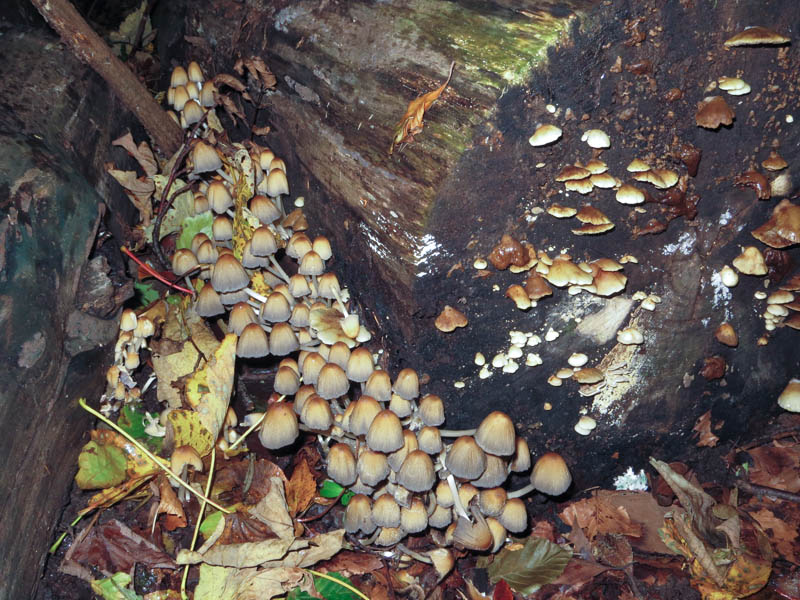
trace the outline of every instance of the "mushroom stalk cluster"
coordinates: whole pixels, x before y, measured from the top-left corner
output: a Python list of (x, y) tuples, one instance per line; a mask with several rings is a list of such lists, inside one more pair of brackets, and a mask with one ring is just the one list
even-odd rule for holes
[[(173, 271), (197, 291), (193, 307), (202, 318), (227, 318), (226, 329), (238, 336), (236, 353), (239, 359), (278, 363), (273, 386), (278, 401), (270, 403), (265, 413), (246, 415), (242, 425), (255, 426), (261, 445), (273, 451), (294, 444), (302, 429), (319, 435), (329, 478), (355, 492), (344, 513), (344, 529), (382, 547), (399, 544), (407, 535), (433, 528), (442, 544), (495, 552), (505, 543), (507, 532), (518, 533), (527, 527), (526, 507), (519, 497), (533, 489), (555, 496), (563, 494), (572, 482), (569, 472), (559, 455), (545, 454), (533, 470), (532, 485), (512, 493), (504, 488), (510, 473), (530, 470), (531, 456), (526, 440), (517, 435), (511, 418), (499, 411), (490, 412), (475, 430), (450, 431), (439, 429), (445, 422), (444, 401), (438, 395), (420, 392), (420, 378), (414, 369), (402, 369), (393, 377), (376, 365), (376, 358), (364, 345), (372, 336), (348, 306), (349, 295), (325, 264), (333, 257), (330, 242), (322, 236), (310, 238), (301, 208), (286, 214), (281, 197), (290, 194), (285, 163), (270, 150), (252, 143), (222, 147), (201, 131), (201, 139), (194, 140), (187, 167), (193, 180), (195, 214), (213, 214), (212, 235), (197, 233), (188, 248), (177, 249), (172, 258)], [(186, 109), (194, 102), (206, 110), (213, 106), (213, 84), (203, 84), (201, 72), (191, 66), (174, 72), (169, 98), (185, 128), (192, 124)], [(234, 415), (224, 433), (223, 444), (241, 444)]]

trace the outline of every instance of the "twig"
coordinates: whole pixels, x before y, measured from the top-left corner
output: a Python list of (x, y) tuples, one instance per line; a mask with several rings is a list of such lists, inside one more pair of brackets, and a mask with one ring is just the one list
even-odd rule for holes
[(736, 448), (737, 451), (745, 451), (771, 442), (780, 439), (787, 437), (791, 437), (800, 434), (800, 425), (787, 428), (781, 429), (773, 433), (756, 438), (745, 445)]
[[(204, 513), (206, 506), (205, 498), (201, 502), (191, 543), (189, 550), (193, 551), (195, 547), (202, 522)], [(205, 497), (209, 496), (211, 491), (212, 480), (214, 473), (216, 452), (212, 447), (211, 455), (211, 459), (205, 493)], [(190, 564), (186, 564), (181, 583), (181, 596), (182, 600), (189, 600), (186, 591), (186, 586)]]
[(85, 397), (78, 400), (79, 406), (103, 422), (134, 445), (143, 454), (155, 464), (159, 468), (166, 472), (173, 478), (183, 487), (191, 493), (224, 513), (229, 514), (234, 511), (224, 508), (201, 494), (180, 478), (180, 476), (162, 462), (162, 460), (147, 449), (139, 442), (115, 423), (97, 411), (87, 405)]
[(191, 295), (194, 292), (170, 282), (154, 269), (145, 263), (131, 252), (124, 245), (120, 250), (136, 262), (139, 266), (141, 268), (147, 272), (147, 274), (157, 279), (166, 285), (177, 290)]
[(773, 488), (750, 483), (737, 478), (735, 482), (736, 487), (750, 494), (758, 496), (768, 496), (777, 499), (785, 500), (797, 503), (800, 503), (800, 494), (790, 492)]
[(392, 582), (391, 574), (389, 570), (387, 561), (381, 558), (387, 581), (387, 585), (389, 589), (391, 600), (396, 600), (396, 598)]

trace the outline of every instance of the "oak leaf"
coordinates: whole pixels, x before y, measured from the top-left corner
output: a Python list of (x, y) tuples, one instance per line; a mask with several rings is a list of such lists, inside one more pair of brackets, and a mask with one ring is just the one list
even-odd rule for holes
[(425, 113), (438, 98), (450, 82), (454, 68), (456, 62), (452, 62), (450, 66), (448, 77), (442, 86), (417, 98), (409, 103), (406, 113), (396, 127), (394, 136), (388, 153), (391, 155), (395, 147), (400, 144), (407, 141), (411, 141), (412, 136), (422, 130), (423, 126), (423, 118)]

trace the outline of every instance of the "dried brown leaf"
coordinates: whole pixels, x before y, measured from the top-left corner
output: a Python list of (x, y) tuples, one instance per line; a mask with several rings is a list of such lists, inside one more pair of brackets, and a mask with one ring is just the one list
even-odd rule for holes
[(245, 84), (235, 77), (228, 74), (222, 73), (215, 76), (213, 80), (214, 84), (219, 88), (224, 85), (228, 86), (241, 93), (246, 90)]
[(698, 438), (697, 447), (715, 447), (719, 441), (719, 438), (711, 432), (711, 411), (709, 410), (698, 418), (693, 428), (693, 430)]
[(302, 459), (295, 467), (291, 478), (286, 487), (286, 500), (289, 508), (289, 512), (293, 517), (305, 511), (311, 503), (316, 495), (317, 491), (316, 481), (312, 472), (306, 460)]
[(142, 142), (137, 146), (134, 141), (130, 132), (129, 132), (117, 139), (112, 141), (112, 145), (119, 146), (126, 150), (139, 164), (142, 168), (147, 176), (151, 176), (158, 173), (158, 164), (151, 150), (146, 142)]

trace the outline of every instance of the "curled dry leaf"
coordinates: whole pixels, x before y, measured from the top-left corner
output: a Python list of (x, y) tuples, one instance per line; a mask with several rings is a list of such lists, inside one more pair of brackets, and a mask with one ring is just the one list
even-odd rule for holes
[(394, 136), (388, 153), (391, 155), (395, 147), (404, 142), (411, 141), (412, 136), (422, 130), (423, 126), (423, 118), (425, 113), (438, 98), (450, 82), (454, 70), (455, 62), (451, 62), (450, 68), (448, 76), (443, 85), (430, 92), (419, 97), (409, 103), (406, 113), (396, 127)]
[(711, 432), (711, 411), (709, 410), (698, 418), (693, 428), (696, 437), (698, 437), (698, 441), (696, 445), (699, 447), (715, 447), (719, 441), (719, 438)]
[(775, 208), (770, 219), (761, 226), (752, 232), (753, 237), (773, 248), (783, 248), (800, 242), (800, 206), (793, 204), (785, 198)]

